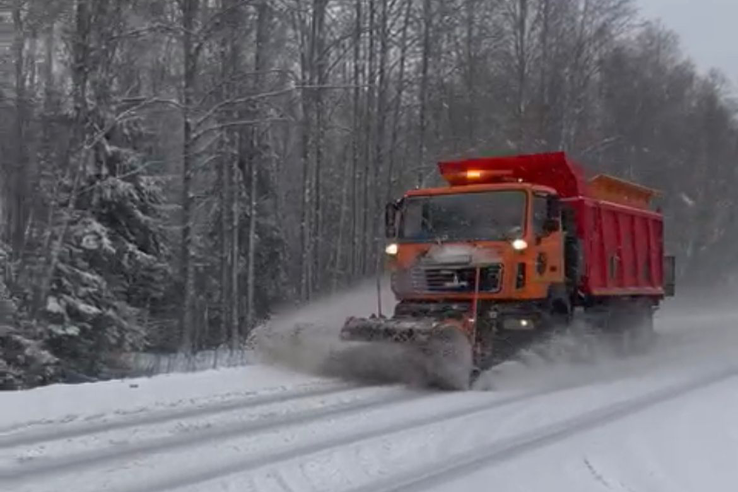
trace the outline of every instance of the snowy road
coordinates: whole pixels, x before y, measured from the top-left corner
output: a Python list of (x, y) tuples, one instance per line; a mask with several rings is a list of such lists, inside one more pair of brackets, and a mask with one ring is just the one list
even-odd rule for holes
[(662, 321), (659, 348), (647, 357), (624, 361), (608, 360), (595, 365), (541, 364), (533, 367), (509, 363), (487, 376), (496, 390), (448, 394), (408, 388), (400, 385), (367, 387), (260, 366), (239, 369), (64, 387), (58, 386), (0, 396), (0, 490), (24, 492), (72, 490), (76, 492), (241, 491), (390, 491), (463, 490), (470, 487), (511, 491), (647, 491), (736, 490), (738, 481), (738, 320), (734, 318), (684, 317)]

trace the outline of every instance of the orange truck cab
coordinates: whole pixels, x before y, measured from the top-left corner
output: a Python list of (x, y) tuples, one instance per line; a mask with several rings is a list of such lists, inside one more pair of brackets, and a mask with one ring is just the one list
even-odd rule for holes
[(345, 340), (427, 341), (440, 331), (451, 327), (469, 339), (475, 365), (480, 371), (506, 359), (526, 345), (571, 327), (575, 315), (584, 317), (590, 327), (617, 337), (623, 345), (640, 351), (652, 339), (653, 313), (663, 298), (673, 293), (673, 258), (663, 256), (663, 215), (651, 209), (650, 201), (658, 193), (639, 185), (603, 175), (587, 181), (580, 167), (563, 153), (553, 153), (439, 163), (439, 169), (449, 186), (409, 191), (399, 200), (386, 206), (387, 260), (397, 301), (393, 318), (349, 319), (341, 333)]

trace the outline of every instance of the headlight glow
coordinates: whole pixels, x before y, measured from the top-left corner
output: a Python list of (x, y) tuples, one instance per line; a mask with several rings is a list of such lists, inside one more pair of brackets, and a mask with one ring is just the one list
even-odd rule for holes
[(512, 246), (516, 251), (522, 251), (526, 249), (527, 249), (528, 245), (526, 241), (522, 239), (517, 239), (511, 242)]
[(398, 244), (394, 243), (387, 245), (385, 250), (386, 254), (392, 256), (397, 255), (399, 249)]

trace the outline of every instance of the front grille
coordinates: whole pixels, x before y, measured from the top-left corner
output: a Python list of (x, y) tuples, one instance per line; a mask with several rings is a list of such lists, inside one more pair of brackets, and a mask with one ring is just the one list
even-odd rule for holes
[[(474, 293), (476, 268), (420, 267), (415, 267), (407, 273), (408, 277), (402, 285), (415, 293)], [(499, 292), (502, 285), (502, 265), (498, 264), (480, 268), (479, 292), (492, 293)]]

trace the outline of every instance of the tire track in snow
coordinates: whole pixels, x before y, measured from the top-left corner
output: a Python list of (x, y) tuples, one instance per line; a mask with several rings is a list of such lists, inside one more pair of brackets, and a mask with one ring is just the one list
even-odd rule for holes
[[(14, 467), (5, 466), (0, 468), (0, 479), (13, 480), (21, 480), (29, 477), (38, 478), (59, 473), (71, 473), (112, 462), (191, 447), (199, 446), (208, 443), (246, 437), (252, 434), (274, 430), (282, 427), (309, 423), (335, 417), (344, 417), (352, 414), (419, 398), (424, 393), (409, 391), (403, 387), (374, 397), (307, 410), (298, 410), (282, 416), (251, 420), (201, 429), (164, 438), (146, 440), (134, 443), (114, 445), (70, 454), (62, 457), (42, 458), (24, 462)], [(360, 390), (366, 388), (354, 388)]]
[[(328, 396), (361, 388), (355, 385), (344, 383), (337, 383), (282, 391), (269, 394), (248, 396), (230, 401), (159, 410), (143, 413), (132, 412), (124, 416), (118, 416), (113, 419), (95, 422), (83, 421), (72, 423), (62, 423), (60, 429), (47, 430), (43, 428), (0, 433), (0, 450), (22, 446), (27, 446), (74, 438), (84, 437), (111, 431), (165, 423), (177, 420), (211, 416), (241, 410), (256, 408), (263, 406), (306, 398)], [(44, 426), (53, 425), (55, 422), (44, 422)]]
[(431, 464), (405, 474), (397, 474), (384, 480), (349, 490), (351, 492), (424, 492), (431, 488), (469, 475), (483, 468), (488, 468), (586, 432), (592, 431), (602, 426), (630, 416), (658, 405), (723, 382), (738, 376), (738, 366), (726, 370), (667, 387), (643, 396), (623, 401), (581, 414), (527, 433), (504, 439), (499, 442), (469, 451)]
[[(738, 367), (733, 369), (669, 387), (639, 398), (632, 399), (589, 412), (533, 432), (506, 439), (498, 443), (416, 471), (407, 475), (396, 474), (383, 481), (349, 490), (353, 492), (397, 492), (424, 491), (431, 485), (447, 481), (483, 466), (495, 464), (618, 419), (738, 375)], [(319, 454), (394, 434), (486, 413), (492, 410), (586, 385), (575, 384), (539, 391), (529, 392), (492, 402), (488, 401), (414, 419), (403, 420), (372, 429), (350, 433), (311, 443), (296, 445), (291, 448), (228, 463), (207, 470), (167, 477), (147, 479), (145, 485), (116, 489), (111, 489), (117, 492), (164, 492), (244, 473)]]
[(111, 490), (118, 492), (163, 492), (222, 478), (232, 475), (244, 473), (260, 468), (329, 451), (372, 439), (402, 432), (407, 430), (429, 426), (439, 422), (454, 420), (482, 413), (542, 396), (568, 390), (575, 386), (570, 385), (541, 391), (537, 390), (498, 400), (479, 402), (473, 405), (464, 406), (418, 418), (395, 421), (377, 428), (349, 433), (314, 442), (293, 445), (290, 449), (271, 452), (241, 460), (233, 461), (211, 469), (188, 474), (184, 472), (177, 475), (159, 478), (147, 478), (145, 485)]

